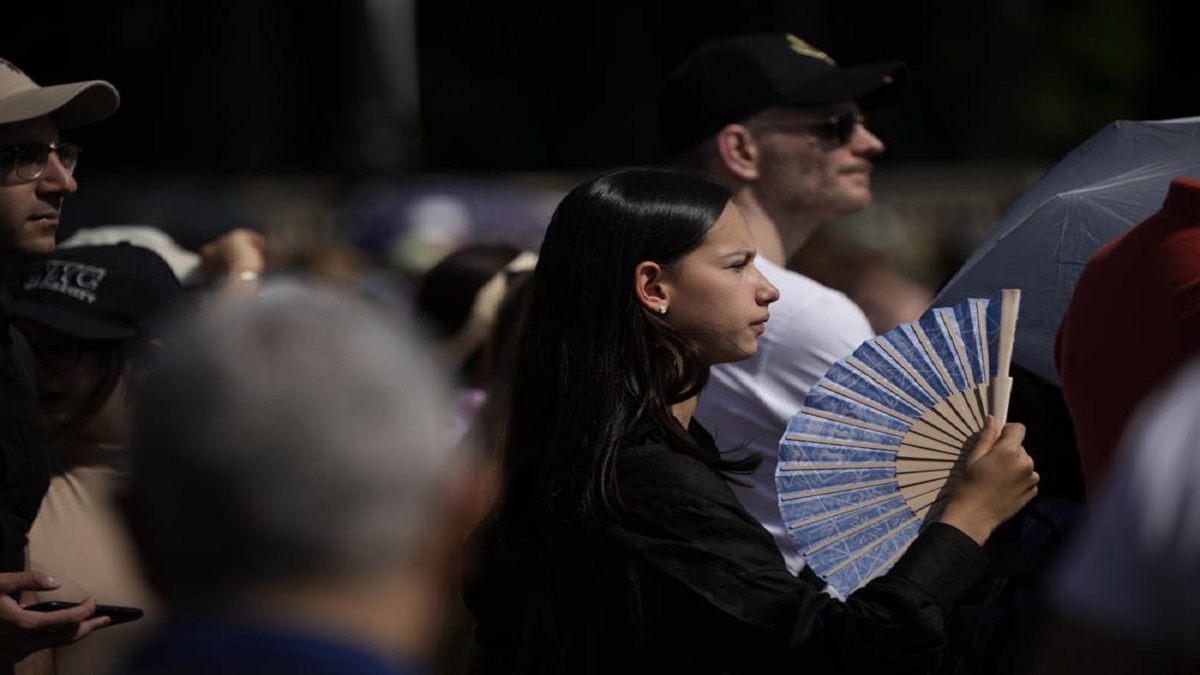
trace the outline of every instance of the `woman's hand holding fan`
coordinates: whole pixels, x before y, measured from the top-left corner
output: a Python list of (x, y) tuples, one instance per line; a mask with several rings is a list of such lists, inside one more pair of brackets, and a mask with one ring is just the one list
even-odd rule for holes
[(1036, 495), (1039, 477), (1034, 468), (1034, 462), (1021, 445), (1026, 432), (1022, 424), (1006, 424), (1001, 432), (994, 417), (989, 416), (955, 483), (939, 520), (961, 530), (982, 546), (995, 528), (1013, 516)]

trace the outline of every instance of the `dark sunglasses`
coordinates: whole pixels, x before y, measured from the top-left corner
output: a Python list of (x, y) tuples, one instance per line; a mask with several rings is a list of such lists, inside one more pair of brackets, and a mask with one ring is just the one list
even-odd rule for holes
[(20, 142), (0, 146), (0, 175), (11, 179), (15, 176), (21, 180), (28, 181), (36, 180), (45, 172), (51, 151), (56, 153), (67, 174), (72, 175), (77, 165), (81, 152), (80, 146), (73, 143)]
[(830, 115), (825, 119), (801, 123), (795, 125), (809, 131), (822, 138), (830, 141), (836, 146), (842, 146), (849, 142), (859, 124), (866, 125), (866, 118), (863, 114), (848, 110), (843, 110)]

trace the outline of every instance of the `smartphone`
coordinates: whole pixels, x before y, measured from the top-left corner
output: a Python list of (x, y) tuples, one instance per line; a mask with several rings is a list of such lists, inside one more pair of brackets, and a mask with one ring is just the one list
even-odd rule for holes
[[(111, 625), (133, 621), (139, 619), (143, 616), (143, 612), (140, 608), (121, 606), (98, 604), (93, 616), (107, 616), (111, 618)], [(62, 601), (48, 601), (26, 607), (27, 610), (45, 612), (56, 611), (76, 607), (82, 603)]]

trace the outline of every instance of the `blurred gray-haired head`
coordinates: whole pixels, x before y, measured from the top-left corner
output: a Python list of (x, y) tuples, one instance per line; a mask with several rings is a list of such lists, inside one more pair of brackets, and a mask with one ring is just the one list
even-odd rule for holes
[(265, 293), (258, 303), (218, 310), (184, 324), (166, 342), (163, 357), (138, 394), (134, 408), (131, 479), (123, 500), (149, 578), (169, 600), (197, 600), (259, 585), (356, 577), (420, 555), (444, 489), (462, 466), (464, 450), (451, 446), (446, 431), (448, 389), (424, 341), (375, 311), (331, 291), (298, 286), (279, 293)]

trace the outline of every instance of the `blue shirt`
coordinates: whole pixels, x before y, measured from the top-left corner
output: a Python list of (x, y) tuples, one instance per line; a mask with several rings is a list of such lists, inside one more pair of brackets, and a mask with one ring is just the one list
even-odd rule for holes
[(234, 619), (203, 617), (189, 617), (171, 622), (152, 637), (118, 673), (122, 675), (397, 675), (424, 675), (425, 670), (412, 661), (399, 657), (390, 662), (358, 646), (337, 642), (327, 638)]

